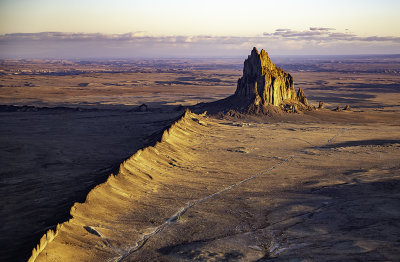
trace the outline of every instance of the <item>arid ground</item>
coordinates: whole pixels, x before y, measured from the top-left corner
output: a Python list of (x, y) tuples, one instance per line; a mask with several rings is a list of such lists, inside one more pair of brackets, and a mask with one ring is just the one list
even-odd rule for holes
[[(165, 132), (161, 142), (136, 153), (138, 149), (149, 145), (169, 125), (181, 115), (185, 106), (220, 99), (233, 93), (242, 67), (242, 59), (141, 61), (80, 61), (1, 61), (0, 104), (20, 107), (3, 106), (0, 113), (1, 233), (1, 261), (25, 261), (43, 234), (60, 223), (70, 220), (58, 227), (56, 235), (50, 233), (42, 239), (39, 250), (33, 257), (38, 261), (259, 261), (307, 261), (341, 260), (346, 261), (395, 261), (400, 259), (400, 194), (400, 56), (374, 56), (369, 57), (281, 58), (275, 62), (293, 75), (296, 89), (301, 86), (312, 105), (322, 100), (328, 109), (298, 114), (286, 114), (270, 117), (219, 118), (188, 113)], [(334, 107), (352, 106), (352, 111), (332, 112)], [(144, 103), (148, 106), (147, 110), (137, 107)]]

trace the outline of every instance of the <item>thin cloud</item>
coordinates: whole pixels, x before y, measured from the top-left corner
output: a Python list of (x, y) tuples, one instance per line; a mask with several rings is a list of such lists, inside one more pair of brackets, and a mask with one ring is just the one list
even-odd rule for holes
[(47, 57), (51, 58), (64, 57), (149, 57), (173, 57), (228, 56), (245, 55), (254, 46), (265, 48), (271, 52), (281, 54), (339, 54), (376, 53), (400, 53), (400, 37), (390, 36), (383, 37), (379, 36), (361, 36), (348, 32), (339, 32), (332, 28), (318, 27), (312, 27), (303, 31), (281, 28), (271, 33), (265, 33), (259, 36), (244, 37), (232, 36), (216, 36), (204, 35), (184, 36), (180, 35), (164, 36), (152, 36), (142, 31), (119, 34), (48, 32), (34, 33), (20, 33), (0, 35), (0, 58)]
[(312, 31), (331, 31), (336, 29), (333, 28), (317, 27), (316, 27), (310, 27), (309, 30)]
[(400, 43), (400, 37), (390, 36), (380, 37), (382, 36), (369, 36), (365, 37), (363, 36), (359, 36), (355, 34), (346, 32), (336, 32), (334, 28), (316, 27), (310, 27), (309, 30), (299, 31), (288, 29), (278, 29), (273, 33), (264, 33), (263, 35), (266, 37), (283, 40), (288, 39), (302, 41), (319, 41), (323, 42), (346, 41), (351, 41), (358, 42), (356, 41), (367, 42), (383, 42)]
[(380, 37), (382, 36), (359, 36), (353, 33), (341, 32), (336, 32), (334, 28), (314, 27), (310, 27), (309, 30), (299, 31), (288, 29), (277, 29), (272, 33), (263, 33), (263, 36), (255, 37), (216, 36), (201, 35), (193, 36), (151, 36), (142, 31), (118, 34), (84, 33), (45, 32), (37, 33), (20, 33), (0, 35), (0, 42), (13, 41), (24, 41), (28, 40), (35, 41), (99, 41), (144, 42), (184, 43), (234, 43), (266, 39), (279, 39), (329, 41), (352, 41), (385, 42), (400, 42), (400, 37), (390, 36)]

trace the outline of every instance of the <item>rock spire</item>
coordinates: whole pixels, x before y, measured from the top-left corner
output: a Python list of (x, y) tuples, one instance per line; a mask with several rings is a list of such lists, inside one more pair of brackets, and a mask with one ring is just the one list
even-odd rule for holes
[(298, 113), (302, 111), (314, 110), (313, 106), (309, 105), (306, 96), (300, 87), (296, 95), (294, 87), (293, 77), (282, 69), (276, 66), (271, 60), (265, 50), (259, 51), (254, 47), (247, 59), (244, 61), (243, 74), (237, 81), (237, 88), (234, 94), (226, 98), (208, 103), (201, 103), (191, 108), (196, 112), (202, 112), (205, 110), (212, 114), (226, 114), (232, 116), (243, 114), (255, 114), (270, 115), (279, 114), (283, 112), (292, 113)]
[(259, 53), (255, 46), (244, 63), (243, 76), (239, 78), (237, 85), (237, 89), (234, 96), (246, 101), (250, 105), (258, 106), (271, 105), (278, 106), (282, 105), (282, 102), (290, 100), (299, 102), (305, 105), (308, 105), (307, 100), (302, 90), (299, 91), (297, 96), (294, 88), (293, 77), (282, 69), (276, 66), (270, 59), (267, 52), (262, 49), (260, 53)]

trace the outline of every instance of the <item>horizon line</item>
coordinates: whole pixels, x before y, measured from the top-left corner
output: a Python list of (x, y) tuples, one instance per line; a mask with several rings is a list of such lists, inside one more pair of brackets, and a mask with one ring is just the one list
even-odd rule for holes
[[(243, 59), (243, 56), (239, 55), (231, 56), (223, 56), (225, 55), (217, 56), (172, 56), (168, 57), (160, 56), (142, 56), (122, 57), (118, 56), (112, 57), (57, 57), (24, 57), (6, 58), (0, 57), (0, 61), (15, 60), (132, 60), (141, 59), (145, 60), (148, 59), (155, 60), (153, 59), (160, 60), (187, 59), (199, 60), (204, 59)], [(346, 58), (355, 57), (380, 57), (399, 56), (400, 58), (400, 53), (376, 53), (370, 54), (367, 53), (363, 54), (273, 54), (269, 56), (280, 58), (292, 57), (305, 58), (313, 58), (320, 57), (320, 58), (327, 57), (325, 58), (342, 57)]]

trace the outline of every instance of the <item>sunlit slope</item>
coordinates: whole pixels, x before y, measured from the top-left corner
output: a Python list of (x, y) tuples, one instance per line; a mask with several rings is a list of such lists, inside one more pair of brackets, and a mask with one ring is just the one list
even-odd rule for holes
[(72, 219), (58, 227), (56, 234), (48, 233), (32, 256), (31, 261), (184, 261), (222, 259), (235, 259), (246, 261), (275, 257), (288, 260), (298, 258), (324, 260), (328, 254), (331, 259), (342, 260), (353, 257), (366, 260), (376, 257), (371, 255), (378, 249), (382, 258), (396, 260), (396, 242), (392, 239), (400, 216), (394, 209), (398, 200), (397, 190), (399, 177), (400, 135), (396, 120), (389, 125), (382, 122), (353, 124), (350, 120), (359, 118), (355, 112), (329, 114), (338, 117), (346, 116), (349, 120), (338, 122), (321, 122), (315, 117), (295, 122), (255, 123), (244, 123), (213, 119), (188, 112), (165, 132), (161, 141), (154, 146), (141, 150), (121, 165), (120, 172), (92, 190), (83, 204), (77, 204), (71, 209)]
[[(174, 182), (170, 179), (182, 182), (182, 187), (187, 182), (187, 168), (175, 168), (179, 163), (186, 162), (190, 163), (193, 158), (192, 147), (199, 142), (199, 138), (203, 136), (206, 128), (200, 116), (196, 116), (187, 111), (182, 118), (165, 131), (160, 142), (153, 147), (148, 147), (138, 152), (121, 164), (118, 175), (111, 175), (107, 181), (93, 189), (88, 195), (85, 203), (76, 203), (71, 210), (72, 219), (58, 226), (56, 232), (50, 231), (42, 239), (29, 261), (39, 261), (49, 259), (60, 259), (67, 262), (76, 258), (76, 261), (83, 261), (112, 258), (124, 252), (127, 247), (126, 244), (135, 239), (139, 239), (144, 228), (150, 228), (163, 221), (154, 221), (154, 217), (168, 217), (176, 207), (176, 199), (170, 209), (164, 210), (165, 214), (161, 214), (150, 207), (146, 207), (149, 196), (157, 195), (158, 188)], [(143, 211), (139, 218), (131, 212), (138, 208)]]

